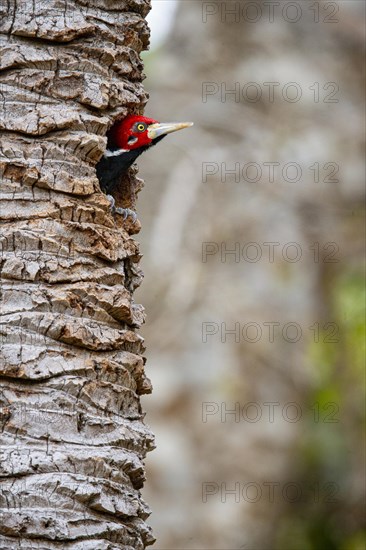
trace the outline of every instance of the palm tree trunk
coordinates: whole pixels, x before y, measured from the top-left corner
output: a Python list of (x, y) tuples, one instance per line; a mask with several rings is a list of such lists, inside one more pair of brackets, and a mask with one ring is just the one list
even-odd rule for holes
[[(129, 111), (141, 111), (147, 99), (142, 86), (142, 65), (139, 54), (148, 44), (148, 29), (144, 19), (150, 7), (147, 0), (77, 0), (73, 2), (8, 0), (0, 6), (1, 90), (0, 140), (2, 248), (1, 261), (1, 359), (0, 363), (1, 449), (1, 493), (0, 548), (97, 550), (114, 549), (142, 549), (155, 541), (145, 521), (150, 513), (139, 492), (144, 482), (144, 454), (153, 448), (153, 435), (144, 424), (139, 395), (152, 391), (144, 372), (143, 339), (135, 332), (144, 320), (143, 308), (133, 302), (133, 293), (141, 281), (138, 244), (130, 237), (135, 227), (111, 216), (107, 199), (101, 194), (94, 168), (104, 149), (106, 130), (116, 116), (123, 116)], [(140, 188), (141, 184), (132, 171), (125, 183), (125, 192)], [(134, 196), (126, 195), (124, 206), (132, 206)]]

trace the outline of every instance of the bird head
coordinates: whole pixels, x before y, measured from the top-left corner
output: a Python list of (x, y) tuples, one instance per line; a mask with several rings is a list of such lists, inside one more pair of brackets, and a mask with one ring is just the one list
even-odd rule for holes
[(128, 115), (126, 118), (112, 127), (109, 133), (109, 142), (115, 147), (122, 150), (129, 151), (143, 147), (148, 147), (155, 144), (168, 134), (188, 127), (193, 126), (193, 122), (173, 123), (161, 123), (153, 119), (145, 117), (141, 115)]

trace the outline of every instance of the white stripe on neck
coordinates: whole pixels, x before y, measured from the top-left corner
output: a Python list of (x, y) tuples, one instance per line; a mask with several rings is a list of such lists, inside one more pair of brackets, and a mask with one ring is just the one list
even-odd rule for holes
[(109, 157), (113, 157), (118, 156), (124, 153), (129, 152), (129, 150), (121, 149), (119, 149), (115, 151), (111, 151), (107, 149), (104, 154), (104, 157), (108, 158)]

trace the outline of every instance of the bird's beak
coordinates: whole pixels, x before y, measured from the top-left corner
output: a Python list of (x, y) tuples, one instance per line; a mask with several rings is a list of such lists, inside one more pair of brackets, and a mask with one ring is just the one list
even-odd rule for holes
[(164, 135), (186, 128), (193, 126), (193, 122), (183, 122), (179, 123), (155, 123), (148, 126), (147, 130), (148, 138), (152, 140)]

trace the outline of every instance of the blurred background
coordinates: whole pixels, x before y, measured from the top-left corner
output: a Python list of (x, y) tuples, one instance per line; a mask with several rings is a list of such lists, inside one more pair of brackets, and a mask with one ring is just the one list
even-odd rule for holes
[(152, 32), (151, 50), (144, 55), (147, 91), (151, 94), (146, 113), (160, 121), (194, 121), (195, 127), (170, 136), (139, 160), (139, 173), (147, 182), (138, 199), (138, 215), (144, 226), (140, 235), (145, 281), (136, 298), (145, 306), (149, 317), (143, 331), (147, 347), (147, 373), (154, 385), (154, 394), (143, 399), (147, 422), (156, 434), (157, 449), (147, 458), (148, 478), (143, 493), (152, 510), (150, 521), (157, 538), (157, 550), (361, 550), (365, 549), (364, 500), (364, 119), (364, 2), (351, 0), (332, 2), (249, 2), (243, 1), (153, 0), (149, 19)]

